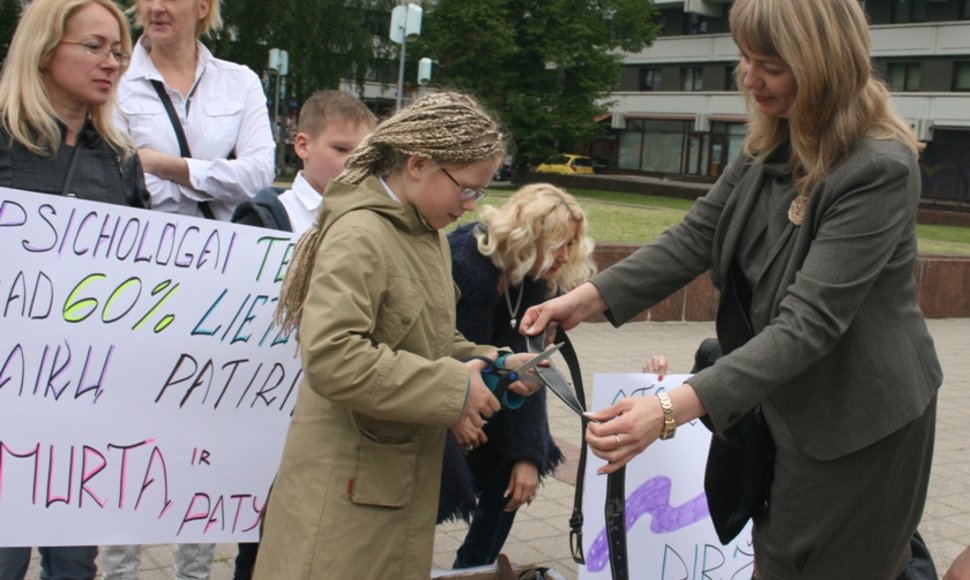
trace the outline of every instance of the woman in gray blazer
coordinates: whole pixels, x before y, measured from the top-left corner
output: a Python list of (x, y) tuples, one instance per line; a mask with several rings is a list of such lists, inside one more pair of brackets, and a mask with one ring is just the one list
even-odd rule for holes
[(736, 0), (730, 14), (732, 35), (741, 52), (737, 83), (749, 109), (749, 132), (742, 150), (706, 196), (698, 200), (683, 221), (629, 257), (568, 294), (528, 310), (520, 329), (531, 336), (555, 320), (567, 329), (601, 311), (615, 324), (622, 324), (708, 270), (721, 293), (716, 332), (726, 355), (682, 385), (656, 397), (625, 399), (594, 414), (586, 438), (595, 454), (609, 462), (600, 472), (614, 472), (656, 440), (672, 437), (678, 425), (702, 416), (718, 435), (752, 413), (762, 418), (774, 445), (773, 474), (761, 508), (753, 510), (755, 559), (760, 578), (841, 578), (887, 580), (899, 578), (910, 556), (909, 546), (924, 506), (932, 455), (937, 390), (943, 378), (931, 338), (917, 304), (913, 270), (917, 255), (915, 220), (920, 193), (919, 145), (909, 125), (892, 110), (886, 86), (871, 76), (867, 22), (858, 0)]

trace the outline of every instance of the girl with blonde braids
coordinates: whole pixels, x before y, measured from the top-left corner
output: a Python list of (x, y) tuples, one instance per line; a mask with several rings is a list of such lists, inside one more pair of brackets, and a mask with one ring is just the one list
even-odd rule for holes
[[(380, 124), (346, 162), (346, 169), (329, 186), (316, 223), (299, 241), (282, 289), (278, 314), (285, 326), (298, 326), (303, 378), (276, 481), (265, 514), (263, 536), (254, 574), (256, 579), (379, 578), (427, 579), (430, 574), (443, 445), (449, 426), (467, 440), (478, 437), (485, 422), (500, 406), (480, 377), (484, 362), (458, 360), (473, 355), (496, 356), (495, 348), (469, 343), (455, 329), (455, 290), (447, 241), (439, 230), (476, 205), (505, 152), (505, 138), (498, 124), (470, 97), (454, 92), (424, 97)], [(534, 393), (533, 385), (516, 383), (509, 389), (524, 396)], [(509, 367), (524, 363), (529, 355), (509, 355)]]
[[(592, 259), (593, 242), (587, 235), (587, 218), (573, 197), (558, 187), (545, 183), (534, 183), (521, 188), (501, 207), (483, 207), (480, 222), (460, 227), (448, 236), (452, 255), (453, 276), (462, 294), (457, 306), (457, 329), (469, 340), (497, 345), (515, 351), (526, 350), (525, 340), (517, 329), (517, 319), (530, 307), (586, 281), (595, 271)], [(510, 531), (518, 508), (534, 499), (541, 477), (550, 474), (563, 458), (550, 433), (544, 391), (526, 399), (520, 408), (500, 412), (488, 422), (483, 434), (488, 440), (466, 443), (463, 451), (456, 437), (449, 437), (446, 445), (439, 512), (439, 521), (473, 515), (467, 535), (456, 556), (455, 569), (494, 563)]]

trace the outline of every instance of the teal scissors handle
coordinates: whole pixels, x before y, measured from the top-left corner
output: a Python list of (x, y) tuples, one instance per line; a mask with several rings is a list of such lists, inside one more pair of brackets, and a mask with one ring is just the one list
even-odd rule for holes
[(465, 362), (472, 360), (479, 360), (486, 363), (486, 367), (481, 372), (482, 380), (503, 406), (512, 409), (518, 409), (525, 401), (525, 397), (516, 393), (508, 391), (508, 386), (520, 378), (518, 373), (501, 367), (493, 360), (487, 357), (474, 355), (461, 360)]

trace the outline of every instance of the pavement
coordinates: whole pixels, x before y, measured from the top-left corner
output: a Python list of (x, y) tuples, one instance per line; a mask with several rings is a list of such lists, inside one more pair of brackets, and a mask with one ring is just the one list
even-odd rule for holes
[[(957, 554), (970, 543), (970, 383), (970, 356), (967, 351), (970, 335), (970, 318), (929, 320), (928, 325), (934, 337), (945, 375), (940, 395), (934, 463), (927, 503), (920, 529), (933, 555), (939, 572), (944, 573)], [(608, 372), (640, 372), (644, 360), (653, 353), (667, 354), (671, 373), (686, 372), (692, 367), (694, 351), (701, 340), (714, 335), (713, 322), (638, 322), (616, 329), (607, 323), (585, 323), (570, 333), (580, 357), (587, 391), (591, 391), (593, 374)], [(513, 563), (547, 565), (568, 579), (578, 578), (577, 566), (571, 559), (568, 538), (574, 491), (575, 463), (571, 461), (543, 483), (535, 502), (521, 509), (503, 551)], [(556, 397), (549, 397), (549, 417), (551, 430), (568, 457), (576, 457), (580, 440), (579, 421)], [(144, 580), (168, 580), (173, 578), (171, 548), (167, 545), (144, 547), (140, 578)], [(436, 529), (434, 566), (448, 569), (466, 531), (464, 524), (447, 524)], [(236, 549), (235, 544), (219, 544), (211, 576), (212, 580), (231, 580)], [(28, 578), (38, 578), (39, 564), (35, 550)]]

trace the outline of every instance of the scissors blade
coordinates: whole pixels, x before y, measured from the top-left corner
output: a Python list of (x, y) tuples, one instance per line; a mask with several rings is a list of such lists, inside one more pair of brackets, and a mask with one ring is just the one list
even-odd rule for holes
[(526, 371), (534, 367), (544, 360), (548, 359), (562, 347), (564, 343), (560, 343), (550, 346), (530, 360), (518, 367), (509, 371), (517, 374), (520, 378), (525, 376)]
[[(536, 371), (546, 384), (547, 388), (560, 398), (566, 406), (582, 417), (585, 411), (585, 404), (579, 400), (574, 390), (569, 384), (560, 372), (553, 364), (548, 367), (538, 367)], [(535, 352), (540, 350), (545, 343), (545, 332), (527, 339), (527, 347), (530, 352)]]

